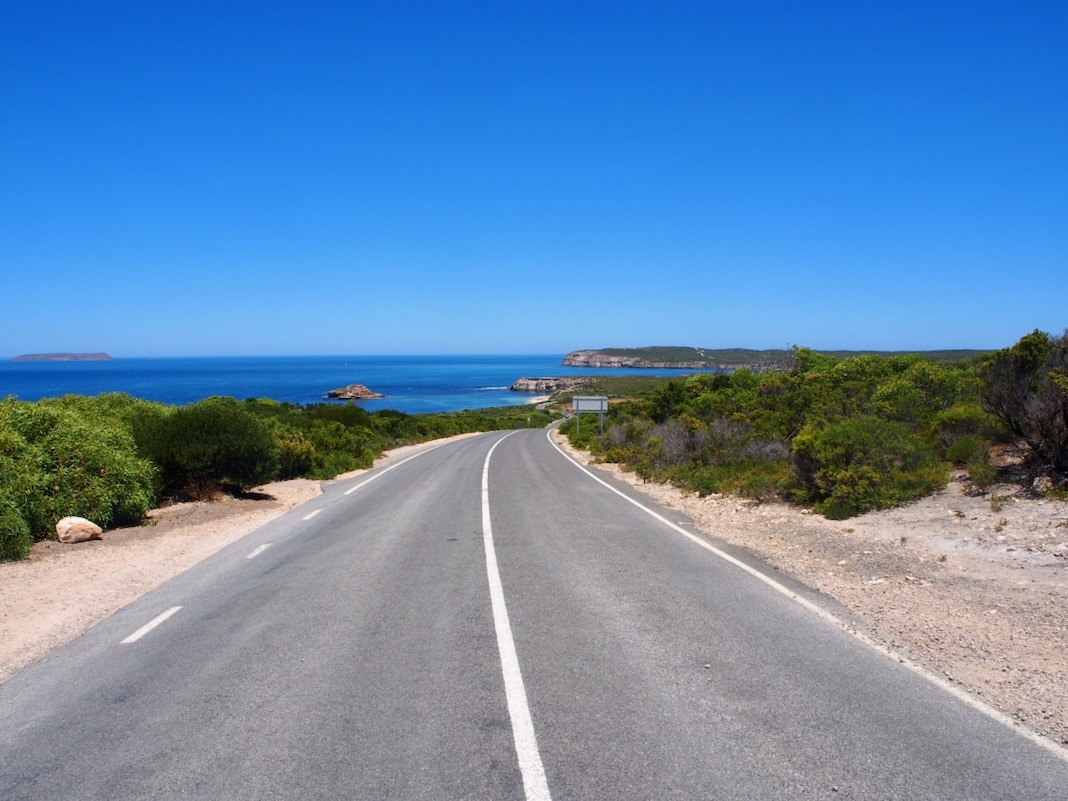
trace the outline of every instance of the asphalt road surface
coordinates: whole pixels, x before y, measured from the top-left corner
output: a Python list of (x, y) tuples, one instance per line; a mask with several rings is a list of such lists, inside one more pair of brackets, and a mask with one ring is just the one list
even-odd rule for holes
[(1036, 741), (854, 636), (832, 619), (834, 607), (806, 588), (786, 586), (768, 570), (705, 547), (676, 511), (628, 502), (626, 489), (596, 478), (558, 452), (544, 431), (487, 434), (446, 444), (348, 481), (251, 534), (104, 621), (81, 637), (0, 686), (0, 799), (211, 799), (324, 799), (886, 799), (1066, 801), (1068, 765), (1063, 751)]

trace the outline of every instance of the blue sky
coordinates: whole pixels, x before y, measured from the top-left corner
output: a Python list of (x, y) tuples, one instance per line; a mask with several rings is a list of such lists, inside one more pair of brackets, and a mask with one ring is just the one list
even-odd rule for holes
[(446, 353), (559, 353), (578, 348), (657, 345), (906, 349), (1004, 347), (1036, 328), (1060, 334), (1068, 318), (1068, 4), (1044, 2), (585, 3), (581, 2), (402, 3), (52, 2), (6, 3), (0, 33), (0, 263), (3, 275), (0, 353), (105, 350), (116, 356)]

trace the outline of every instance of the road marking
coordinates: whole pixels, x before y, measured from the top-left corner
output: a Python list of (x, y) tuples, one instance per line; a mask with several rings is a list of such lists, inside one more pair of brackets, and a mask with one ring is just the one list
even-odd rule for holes
[(304, 516), (302, 519), (306, 521), (311, 519), (321, 512), (321, 509), (317, 509)]
[(371, 482), (394, 469), (399, 467), (409, 461), (425, 454), (442, 446), (448, 443), (440, 443), (410, 456), (395, 464), (390, 466), (379, 472), (374, 474), (362, 482), (345, 491), (343, 495), (349, 495)]
[(1064, 761), (1068, 762), (1068, 749), (1022, 726), (1010, 717), (918, 664), (860, 632), (846, 622), (767, 575), (716, 547), (703, 538), (680, 527), (645, 505), (629, 496), (596, 475), (564, 451), (552, 438), (553, 428), (547, 431), (547, 439), (554, 448), (570, 462), (592, 479), (678, 533), (727, 562), (739, 568), (783, 595), (882, 654), (898, 662), (903, 666), (987, 716), (1001, 723)]
[(181, 606), (175, 606), (161, 614), (151, 621), (143, 626), (132, 634), (122, 640), (120, 644), (130, 644), (137, 641), (169, 618), (181, 609)]
[(496, 447), (513, 434), (507, 434), (499, 439), (490, 449), (485, 459), (482, 476), (482, 515), (485, 553), (492, 608), (509, 713), (512, 723), (513, 737), (527, 801), (551, 801), (543, 766), (540, 756), (507, 610), (495, 552), (490, 515), (488, 481), (490, 460)]
[(259, 546), (247, 555), (246, 559), (253, 559), (264, 551), (269, 547), (270, 547), (271, 543), (267, 543)]

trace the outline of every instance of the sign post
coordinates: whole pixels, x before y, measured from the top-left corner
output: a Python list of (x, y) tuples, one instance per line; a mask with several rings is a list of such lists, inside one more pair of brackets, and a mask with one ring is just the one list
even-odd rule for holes
[(608, 404), (608, 398), (605, 396), (573, 396), (573, 411), (576, 417), (576, 432), (580, 432), (580, 425), (581, 413), (597, 413), (600, 418), (600, 432), (603, 436), (604, 430), (604, 420)]

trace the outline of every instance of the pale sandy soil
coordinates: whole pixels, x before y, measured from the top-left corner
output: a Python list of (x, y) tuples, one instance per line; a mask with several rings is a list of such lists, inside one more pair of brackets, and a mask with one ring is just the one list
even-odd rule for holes
[[(959, 480), (939, 495), (902, 508), (834, 522), (781, 503), (764, 504), (717, 496), (702, 498), (669, 487), (647, 484), (612, 465), (599, 465), (670, 508), (679, 509), (710, 537), (749, 552), (781, 572), (836, 599), (860, 619), (867, 635), (948, 679), (1055, 742), (1068, 745), (1068, 503), (1017, 497), (992, 505), (990, 496), (968, 496)], [(0, 564), (0, 682), (134, 599), (283, 512), (321, 493), (319, 482), (296, 480), (265, 485), (254, 498), (172, 506), (152, 513), (152, 525), (106, 532), (103, 542), (66, 545), (39, 543), (28, 561)], [(392, 451), (385, 460), (396, 461), (429, 444)], [(991, 494), (1009, 496), (1015, 488), (1001, 487)], [(586, 464), (589, 456), (574, 454)]]

